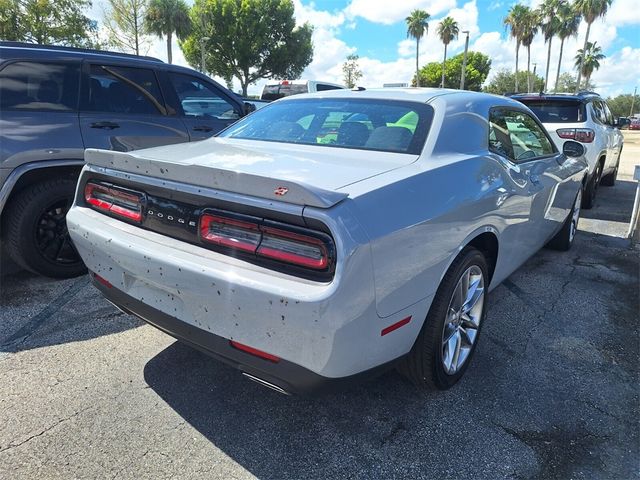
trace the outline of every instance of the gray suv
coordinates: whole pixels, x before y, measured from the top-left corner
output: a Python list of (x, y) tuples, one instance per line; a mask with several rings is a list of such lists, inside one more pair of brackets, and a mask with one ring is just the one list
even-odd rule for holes
[(203, 139), (213, 135), (253, 109), (233, 93), (207, 77), (193, 70), (166, 64), (154, 58), (107, 52), (6, 42), (0, 42), (0, 241), (3, 251), (20, 266), (37, 273), (53, 277), (70, 277), (83, 273), (85, 268), (67, 234), (65, 215), (72, 202), (78, 175), (83, 164), (84, 148), (97, 148), (124, 151)]

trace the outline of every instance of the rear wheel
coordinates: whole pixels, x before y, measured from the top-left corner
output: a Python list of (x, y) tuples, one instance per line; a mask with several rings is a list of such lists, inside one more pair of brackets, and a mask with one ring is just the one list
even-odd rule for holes
[(621, 146), (618, 156), (618, 160), (615, 167), (614, 171), (602, 177), (601, 182), (602, 186), (614, 186), (615, 184), (616, 179), (618, 171), (621, 153), (622, 152), (622, 148)]
[(564, 224), (561, 230), (548, 242), (547, 246), (554, 249), (562, 251), (566, 251), (570, 249), (574, 240), (580, 215), (582, 191), (583, 190), (579, 189), (571, 211)]
[(594, 206), (597, 190), (601, 179), (602, 171), (602, 162), (599, 161), (595, 168), (594, 172), (590, 180), (588, 181), (582, 197), (582, 208), (586, 209), (590, 209)]
[(488, 269), (486, 260), (481, 252), (472, 247), (466, 247), (452, 264), (439, 287), (421, 331), (410, 353), (399, 368), (402, 373), (418, 386), (431, 388), (448, 389), (461, 379), (469, 365), (475, 350), (484, 318), (488, 283)]
[(86, 269), (68, 234), (66, 223), (66, 214), (72, 203), (76, 184), (75, 180), (67, 178), (56, 178), (32, 185), (19, 192), (12, 200), (6, 212), (5, 241), (8, 254), (17, 263), (24, 268), (38, 274), (58, 278), (73, 277), (84, 273)]

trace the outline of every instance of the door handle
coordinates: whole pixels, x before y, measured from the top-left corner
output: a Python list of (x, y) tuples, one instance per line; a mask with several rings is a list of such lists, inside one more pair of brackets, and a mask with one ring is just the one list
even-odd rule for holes
[(194, 131), (203, 132), (210, 132), (214, 129), (213, 128), (206, 125), (197, 125), (199, 126), (194, 126), (193, 129)]
[(95, 122), (90, 124), (90, 128), (105, 129), (112, 130), (120, 127), (120, 125), (116, 123), (107, 121), (104, 121), (100, 122)]

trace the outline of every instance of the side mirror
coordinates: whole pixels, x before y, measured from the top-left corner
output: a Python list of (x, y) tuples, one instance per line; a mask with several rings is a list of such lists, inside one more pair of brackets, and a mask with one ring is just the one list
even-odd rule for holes
[(244, 115), (249, 115), (247, 114), (251, 113), (256, 110), (256, 106), (252, 103), (248, 102), (244, 102)]
[(613, 126), (618, 127), (619, 125), (619, 118), (618, 120), (617, 118), (613, 120)]
[(573, 141), (566, 141), (563, 146), (563, 153), (566, 157), (573, 158), (579, 157), (584, 155), (585, 151), (584, 146), (580, 143)]

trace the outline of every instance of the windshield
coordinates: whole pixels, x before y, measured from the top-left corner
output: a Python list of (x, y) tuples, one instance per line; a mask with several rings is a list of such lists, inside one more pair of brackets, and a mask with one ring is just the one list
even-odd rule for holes
[(585, 121), (584, 105), (580, 101), (566, 100), (555, 100), (547, 99), (545, 100), (520, 100), (525, 104), (533, 111), (542, 123), (580, 123)]
[(311, 99), (276, 102), (244, 118), (219, 134), (224, 137), (299, 144), (416, 154), (420, 154), (424, 144), (433, 115), (433, 109), (424, 103), (365, 99), (318, 99)]

